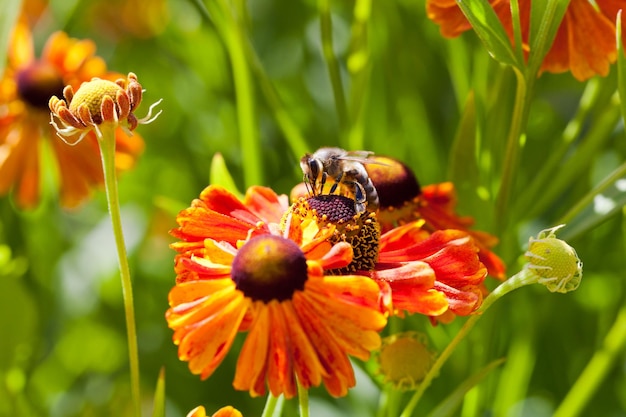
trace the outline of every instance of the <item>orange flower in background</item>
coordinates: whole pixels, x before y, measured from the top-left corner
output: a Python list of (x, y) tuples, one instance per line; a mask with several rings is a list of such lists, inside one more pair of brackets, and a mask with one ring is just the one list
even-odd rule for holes
[[(540, 72), (546, 71), (556, 73), (571, 71), (573, 76), (581, 82), (595, 75), (607, 76), (612, 63), (616, 61), (615, 23), (618, 10), (625, 7), (623, 0), (571, 0), (556, 35), (555, 39), (542, 64)], [(440, 26), (441, 34), (446, 37), (454, 37), (472, 28), (454, 0), (428, 0), (426, 5), (428, 17)], [(509, 0), (489, 0), (512, 41), (513, 35)], [(531, 0), (519, 0), (520, 18), (524, 50), (528, 50), (528, 42)], [(622, 25), (626, 18), (622, 17)]]
[(328, 240), (333, 228), (322, 230), (313, 222), (291, 222), (286, 217), (284, 233), (280, 231), (276, 223), (268, 223), (280, 212), (282, 199), (266, 188), (258, 187), (249, 190), (243, 203), (221, 188), (209, 186), (191, 208), (182, 211), (177, 220), (180, 226), (171, 233), (183, 240), (172, 245), (178, 252), (175, 263), (177, 282), (169, 295), (170, 307), (166, 314), (167, 323), (174, 331), (173, 341), (179, 346), (178, 354), (181, 360), (188, 361), (191, 372), (205, 378), (210, 376), (228, 353), (238, 331), (246, 331), (247, 335), (238, 359), (233, 385), (235, 389), (248, 391), (253, 396), (265, 395), (267, 388), (275, 396), (293, 397), (297, 394), (296, 382), (305, 389), (323, 383), (330, 394), (337, 397), (345, 395), (356, 382), (348, 355), (365, 360), (380, 344), (379, 332), (386, 324), (386, 317), (381, 311), (380, 288), (373, 280), (362, 276), (326, 276), (324, 270), (348, 265), (352, 260), (352, 247), (344, 242), (332, 245)]
[[(94, 132), (88, 134), (85, 139), (74, 146), (68, 146), (56, 137), (54, 128), (50, 124), (48, 101), (52, 95), (62, 96), (64, 86), (69, 85), (76, 89), (84, 82), (96, 77), (111, 80), (119, 78), (120, 74), (108, 72), (104, 61), (95, 54), (95, 44), (89, 40), (70, 39), (64, 32), (56, 32), (49, 37), (39, 58), (35, 58), (32, 34), (23, 18), (17, 23), (12, 36), (6, 70), (0, 82), (0, 193), (5, 194), (13, 189), (18, 206), (26, 208), (34, 207), (39, 201), (41, 193), (42, 146), (49, 147), (54, 157), (61, 204), (66, 207), (76, 206), (88, 196), (92, 188), (103, 183), (103, 177), (98, 146)], [(119, 170), (131, 169), (144, 146), (142, 138), (137, 135), (129, 136), (120, 129), (116, 133), (116, 165)]]
[(478, 249), (478, 256), (480, 260), (487, 268), (489, 275), (499, 279), (505, 279), (505, 266), (502, 260), (489, 249), (498, 243), (498, 239), (494, 236), (482, 231), (470, 229), (473, 223), (473, 219), (469, 217), (460, 217), (455, 211), (457, 201), (454, 185), (449, 182), (440, 183), (421, 187), (415, 175), (411, 169), (400, 161), (388, 157), (376, 156), (372, 158), (382, 164), (366, 164), (367, 171), (378, 192), (380, 203), (378, 217), (383, 233), (387, 232), (396, 227), (422, 219), (421, 228), (427, 234), (442, 230), (454, 229), (462, 231), (470, 236)]
[[(242, 413), (236, 409), (231, 406), (225, 406), (220, 409), (214, 413), (211, 417), (242, 417)], [(198, 406), (189, 412), (186, 417), (207, 417), (206, 410), (203, 406)]]
[(116, 41), (130, 37), (145, 39), (155, 37), (165, 30), (170, 19), (170, 13), (167, 0), (152, 0), (148, 2), (141, 0), (110, 0), (106, 2), (92, 2), (88, 7), (87, 16), (95, 27), (98, 33), (109, 37)]

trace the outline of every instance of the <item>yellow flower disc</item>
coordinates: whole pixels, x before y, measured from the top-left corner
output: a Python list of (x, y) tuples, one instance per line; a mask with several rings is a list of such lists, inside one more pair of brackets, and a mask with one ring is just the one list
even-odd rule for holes
[(384, 339), (378, 357), (379, 371), (384, 377), (385, 382), (392, 384), (396, 389), (407, 390), (415, 389), (425, 376), (430, 369), (434, 361), (435, 356), (428, 348), (425, 336), (417, 332), (405, 332), (390, 336)]
[(78, 107), (84, 104), (88, 107), (90, 114), (94, 117), (100, 114), (102, 101), (105, 96), (110, 96), (115, 102), (117, 93), (124, 90), (120, 86), (113, 82), (107, 80), (97, 79), (92, 79), (91, 81), (83, 83), (73, 97), (70, 104), (69, 109), (72, 114), (77, 114)]

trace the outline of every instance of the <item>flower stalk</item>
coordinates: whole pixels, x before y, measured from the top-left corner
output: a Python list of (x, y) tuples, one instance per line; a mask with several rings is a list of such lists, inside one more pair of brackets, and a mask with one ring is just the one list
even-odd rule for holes
[(122, 226), (115, 166), (115, 125), (105, 123), (99, 127), (102, 134), (98, 141), (100, 147), (107, 201), (115, 240), (119, 264), (127, 332), (127, 338), (130, 369), (131, 391), (134, 413), (137, 417), (141, 416), (140, 397), (139, 362), (137, 337), (131, 277)]

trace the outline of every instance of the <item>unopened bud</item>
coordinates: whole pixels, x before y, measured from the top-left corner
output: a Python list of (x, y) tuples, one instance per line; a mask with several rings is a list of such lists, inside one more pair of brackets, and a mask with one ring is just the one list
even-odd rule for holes
[(525, 267), (539, 277), (538, 282), (544, 285), (552, 292), (566, 293), (577, 289), (580, 283), (582, 276), (582, 262), (578, 257), (575, 250), (568, 244), (564, 241), (557, 238), (554, 232), (565, 225), (562, 225), (541, 231), (536, 238), (532, 237), (529, 240), (529, 244), (528, 249), (525, 255), (529, 262)]

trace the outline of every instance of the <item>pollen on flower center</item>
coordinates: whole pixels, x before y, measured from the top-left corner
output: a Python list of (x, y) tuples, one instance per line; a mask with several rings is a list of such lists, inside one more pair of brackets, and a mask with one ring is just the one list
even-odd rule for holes
[(233, 262), (231, 276), (237, 287), (248, 297), (266, 302), (273, 300), (283, 301), (291, 298), (295, 290), (303, 290), (308, 276), (306, 259), (302, 251), (295, 242), (284, 238), (272, 235), (263, 235), (251, 239), (241, 247)]
[(104, 96), (108, 96), (115, 101), (118, 92), (123, 92), (123, 89), (117, 84), (111, 81), (100, 79), (94, 79), (90, 81), (83, 83), (73, 97), (69, 105), (69, 109), (71, 113), (78, 114), (78, 107), (81, 105), (86, 105), (93, 119), (94, 123), (98, 124), (102, 123), (101, 107)]
[(52, 66), (44, 62), (34, 62), (34, 63), (18, 72), (16, 77), (19, 96), (26, 102), (34, 107), (47, 110), (49, 98), (54, 95), (61, 95), (64, 87), (64, 83), (58, 71)]

